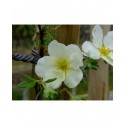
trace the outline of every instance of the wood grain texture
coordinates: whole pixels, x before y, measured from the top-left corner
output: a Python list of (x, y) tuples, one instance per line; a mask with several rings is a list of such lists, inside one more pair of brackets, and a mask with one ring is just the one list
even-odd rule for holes
[(73, 44), (78, 44), (79, 37), (80, 27), (79, 25), (63, 25), (59, 27), (56, 31), (56, 39), (60, 42), (66, 44), (64, 45)]

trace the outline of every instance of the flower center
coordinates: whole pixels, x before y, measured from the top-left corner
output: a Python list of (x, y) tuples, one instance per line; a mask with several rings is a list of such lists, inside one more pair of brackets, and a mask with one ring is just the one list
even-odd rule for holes
[(110, 49), (109, 48), (105, 48), (104, 46), (101, 48), (99, 48), (100, 53), (105, 56), (108, 56), (110, 52)]
[(61, 71), (65, 71), (69, 69), (69, 62), (67, 60), (63, 59), (59, 60), (57, 62), (57, 68), (63, 70)]

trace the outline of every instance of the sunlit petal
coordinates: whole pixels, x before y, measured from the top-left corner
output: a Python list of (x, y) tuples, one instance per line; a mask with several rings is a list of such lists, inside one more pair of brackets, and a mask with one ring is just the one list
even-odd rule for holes
[(69, 60), (70, 64), (70, 68), (73, 69), (77, 69), (82, 66), (83, 66), (83, 60), (81, 60), (78, 53), (75, 53), (71, 54), (71, 55), (68, 60)]
[(45, 72), (46, 72), (51, 69), (55, 69), (53, 68), (57, 65), (56, 64), (55, 62), (56, 58), (48, 56), (45, 56), (41, 58), (38, 60), (36, 67), (35, 65), (35, 74), (36, 72), (37, 76), (42, 77), (44, 77)]
[(110, 48), (110, 50), (113, 50), (113, 31), (109, 31), (111, 32), (108, 32), (104, 38), (103, 43), (104, 41), (104, 46), (108, 48)]
[(111, 65), (113, 66), (113, 60), (107, 57), (103, 56), (101, 56), (101, 58)]
[(83, 52), (85, 52), (87, 56), (93, 59), (99, 59), (100, 58), (100, 54), (98, 49), (96, 48), (95, 47), (92, 42), (86, 41), (85, 41), (82, 46)]
[(48, 52), (50, 56), (60, 57), (60, 58), (64, 56), (65, 54), (64, 55), (65, 51), (65, 45), (57, 42), (58, 41), (54, 40), (51, 42), (50, 43), (48, 47)]
[(56, 89), (60, 87), (62, 83), (62, 80), (63, 82), (65, 78), (65, 74), (60, 70), (54, 70), (56, 69), (52, 70), (51, 70), (45, 73), (45, 76), (43, 80), (45, 81), (49, 79), (58, 78), (54, 81), (46, 84), (46, 87), (52, 89)]
[(73, 53), (76, 53), (78, 58), (82, 60), (83, 58), (83, 57), (82, 53), (80, 49), (77, 45), (71, 44), (67, 46), (66, 45), (66, 49), (65, 52), (68, 57), (66, 58), (70, 57)]
[(113, 58), (113, 52), (112, 50), (109, 54), (109, 56), (112, 60)]
[(103, 34), (102, 28), (98, 25), (94, 26), (94, 27), (92, 31), (93, 40), (92, 38), (92, 40), (94, 45), (96, 46), (94, 47), (100, 48), (102, 46)]
[(73, 88), (77, 86), (79, 84), (83, 77), (83, 74), (81, 70), (79, 69), (75, 70), (70, 70), (70, 71), (66, 73), (66, 77), (64, 81), (65, 85), (69, 87), (69, 88)]

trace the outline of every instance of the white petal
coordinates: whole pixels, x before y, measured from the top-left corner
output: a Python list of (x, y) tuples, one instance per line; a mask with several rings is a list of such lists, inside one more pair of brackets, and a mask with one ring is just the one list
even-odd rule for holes
[(58, 41), (54, 40), (49, 44), (48, 48), (48, 52), (50, 56), (60, 57), (60, 58), (66, 54), (64, 54), (65, 50), (65, 45), (57, 42)]
[(88, 41), (85, 41), (82, 46), (83, 51), (85, 52), (87, 56), (93, 59), (99, 59), (100, 57), (100, 53), (98, 49), (94, 47), (93, 43)]
[(46, 56), (44, 57), (39, 59), (35, 67), (35, 71), (36, 75), (40, 77), (44, 77), (45, 72), (47, 72), (49, 70), (54, 68), (56, 64), (55, 63), (55, 58), (54, 57)]
[(102, 60), (103, 59), (108, 63), (113, 66), (113, 60), (104, 56), (101, 56)]
[(92, 31), (93, 40), (92, 40), (94, 45), (98, 48), (100, 48), (102, 46), (103, 34), (102, 28), (98, 25), (94, 26), (94, 27)]
[(56, 89), (60, 87), (62, 83), (63, 80), (64, 82), (65, 77), (65, 73), (60, 70), (51, 70), (45, 73), (45, 77), (42, 79), (45, 81), (49, 79), (58, 78), (54, 81), (49, 83), (46, 83), (46, 87), (52, 89)]
[(82, 66), (83, 66), (83, 60), (80, 58), (79, 57), (78, 53), (75, 53), (71, 54), (71, 55), (68, 60), (70, 64), (70, 68), (73, 69), (77, 69)]
[(111, 32), (108, 32), (104, 38), (103, 43), (104, 41), (104, 46), (111, 49), (112, 51), (113, 49), (113, 31), (109, 31)]
[(35, 67), (35, 72), (37, 76), (42, 77), (43, 77), (45, 73), (48, 69), (48, 67), (46, 65), (47, 61), (48, 63), (48, 58), (50, 57), (46, 56), (44, 57), (39, 59)]
[(109, 56), (113, 61), (113, 51), (112, 50), (109, 54)]
[(73, 53), (77, 53), (77, 57), (82, 60), (83, 58), (83, 57), (82, 53), (80, 49), (77, 45), (73, 44), (69, 44), (71, 45), (66, 46), (65, 53), (67, 56), (67, 58), (71, 56)]
[(79, 69), (75, 70), (71, 70), (68, 72), (66, 72), (66, 77), (64, 81), (65, 85), (70, 88), (74, 88), (75, 87), (79, 84), (83, 77), (83, 74), (81, 70)]

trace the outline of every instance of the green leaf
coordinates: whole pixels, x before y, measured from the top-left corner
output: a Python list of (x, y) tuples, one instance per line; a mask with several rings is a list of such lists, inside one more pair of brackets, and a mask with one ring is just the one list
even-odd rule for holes
[(20, 83), (16, 86), (23, 88), (32, 88), (36, 85), (36, 81), (28, 82), (29, 81), (24, 81)]
[(49, 83), (54, 81), (58, 78), (52, 78), (54, 79), (49, 79), (45, 81), (45, 83)]
[(24, 77), (25, 81), (36, 81), (36, 79), (32, 78), (29, 76), (25, 75)]
[(98, 61), (90, 58), (86, 58), (86, 60), (84, 60), (84, 65), (82, 70), (87, 70), (91, 69), (96, 70), (99, 68)]
[(36, 84), (36, 82), (37, 84), (36, 79), (32, 78), (29, 76), (25, 75), (24, 77), (25, 81), (22, 82), (17, 85), (18, 87), (25, 88), (33, 88)]
[(58, 93), (54, 90), (46, 88), (45, 90), (44, 88), (44, 94), (43, 92), (44, 96), (43, 94), (44, 98), (44, 99), (49, 100), (53, 100), (58, 98)]

